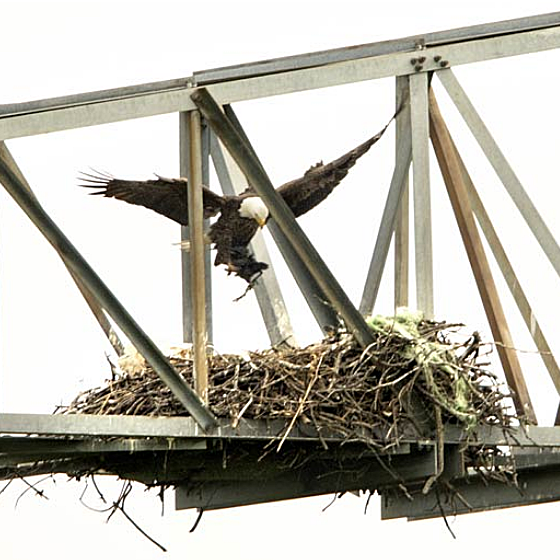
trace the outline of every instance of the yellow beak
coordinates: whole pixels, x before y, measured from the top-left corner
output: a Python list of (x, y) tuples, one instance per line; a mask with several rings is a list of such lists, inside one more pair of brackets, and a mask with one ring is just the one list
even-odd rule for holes
[(263, 228), (266, 224), (267, 219), (257, 219), (257, 222), (260, 228)]

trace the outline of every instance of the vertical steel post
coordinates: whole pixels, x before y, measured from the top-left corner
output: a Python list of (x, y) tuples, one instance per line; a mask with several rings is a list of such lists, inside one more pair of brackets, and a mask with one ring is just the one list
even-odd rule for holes
[[(396, 219), (394, 234), (394, 304), (395, 310), (399, 307), (409, 307), (409, 183), (407, 176), (402, 186), (401, 200)], [(396, 109), (403, 108), (396, 118), (395, 151), (395, 162), (398, 158), (403, 136), (411, 134), (410, 127), (410, 100), (409, 80), (408, 76), (398, 76), (396, 80)]]
[(518, 414), (525, 417), (532, 425), (537, 423), (536, 417), (511, 336), (498, 293), (474, 218), (462, 172), (452, 144), (451, 137), (441, 114), (434, 95), (431, 89), (429, 99), (431, 137), (437, 158), (457, 221), (467, 254), (497, 348), (507, 381), (513, 392), (513, 400)]
[(208, 398), (208, 369), (206, 352), (207, 344), (206, 317), (206, 287), (204, 253), (204, 239), (202, 179), (202, 137), (201, 116), (197, 110), (189, 112), (188, 125), (189, 149), (188, 203), (191, 267), (190, 265), (190, 277), (192, 316), (192, 329), (194, 361), (194, 382), (195, 390), (205, 403)]
[(434, 310), (433, 279), (432, 233), (429, 161), (428, 76), (428, 75), (425, 71), (410, 75), (410, 99), (412, 142), (414, 218), (415, 234), (415, 257), (417, 308), (423, 312), (426, 318), (433, 318)]
[[(191, 257), (189, 251), (181, 251), (181, 264), (182, 310), (183, 342), (192, 343), (193, 339), (192, 326), (193, 326), (192, 317), (193, 313), (191, 305), (190, 285), (191, 269)], [(180, 112), (179, 117), (180, 177), (189, 177), (190, 156), (188, 124), (189, 112)], [(210, 144), (210, 130), (202, 120), (202, 184), (209, 186), (210, 182), (209, 164)], [(210, 272), (206, 276), (205, 288), (206, 292), (206, 319), (207, 341), (211, 346), (213, 339), (212, 287), (212, 278)], [(211, 255), (210, 248), (207, 244), (204, 249), (205, 271), (211, 271)], [(181, 226), (181, 242), (190, 240), (189, 227)], [(209, 227), (209, 220), (204, 220), (204, 227), (205, 233)]]

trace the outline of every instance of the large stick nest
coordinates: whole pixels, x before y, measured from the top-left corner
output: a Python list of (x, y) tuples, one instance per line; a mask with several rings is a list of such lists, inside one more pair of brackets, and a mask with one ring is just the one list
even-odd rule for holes
[[(427, 321), (408, 312), (402, 312), (395, 317), (374, 317), (369, 320), (375, 342), (366, 349), (360, 348), (349, 334), (339, 332), (305, 348), (274, 348), (246, 355), (216, 354), (209, 357), (209, 406), (216, 416), (230, 418), (234, 426), (242, 419), (285, 419), (288, 431), (298, 421), (312, 425), (320, 434), (327, 431), (347, 439), (385, 445), (398, 442), (403, 427), (414, 427), (420, 435), (439, 427), (443, 423), (460, 425), (468, 429), (483, 423), (506, 427), (511, 424), (510, 401), (494, 375), (486, 369), (487, 354), (477, 332), (470, 336), (459, 336), (457, 324)], [(81, 393), (69, 406), (60, 411), (66, 413), (115, 414), (152, 416), (163, 415), (185, 415), (186, 411), (150, 367), (146, 366), (136, 373), (119, 372), (106, 386)], [(192, 382), (193, 362), (188, 352), (170, 356), (172, 364), (188, 383)], [(387, 434), (383, 441), (375, 441), (378, 433)]]

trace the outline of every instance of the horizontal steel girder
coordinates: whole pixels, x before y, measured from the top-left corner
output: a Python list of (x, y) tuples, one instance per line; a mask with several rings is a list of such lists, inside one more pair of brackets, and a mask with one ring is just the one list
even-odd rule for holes
[[(218, 419), (218, 426), (204, 432), (191, 417), (159, 417), (73, 414), (34, 414), (0, 413), (0, 434), (21, 434), (104, 437), (108, 436), (140, 438), (145, 437), (220, 439), (258, 439), (262, 440), (281, 439), (287, 422), (280, 420), (271, 421), (241, 419), (237, 428), (232, 428), (229, 419), (222, 420)], [(506, 431), (502, 427), (481, 426), (467, 433), (457, 427), (449, 426), (445, 430), (445, 442), (452, 444), (466, 443), (472, 445), (486, 444), (519, 447), (560, 447), (560, 427), (544, 427), (532, 426), (511, 428)], [(286, 440), (319, 440), (318, 434), (312, 427), (295, 424)], [(402, 432), (401, 443), (434, 443), (434, 438), (421, 438), (411, 430), (410, 433)], [(321, 438), (325, 441), (341, 441), (341, 437), (321, 431)], [(379, 439), (383, 440), (386, 433), (379, 431)]]
[[(475, 26), (471, 35), (468, 27), (447, 32), (447, 41), (435, 34), (396, 40), (392, 49), (379, 48), (373, 44), (368, 46), (369, 50), (348, 48), (335, 50), (324, 61), (320, 57), (308, 67), (310, 55), (301, 55), (302, 64), (294, 60), (284, 69), (270, 71), (261, 75), (242, 76), (247, 74), (245, 64), (223, 81), (214, 82), (206, 76), (204, 83), (210, 93), (220, 105), (248, 100), (382, 78), (436, 70), (446, 67), (560, 48), (560, 13), (539, 17), (531, 23), (531, 18), (498, 24), (489, 24), (485, 32), (483, 26)], [(197, 85), (195, 80), (205, 78), (203, 71), (191, 77), (48, 99), (0, 106), (0, 140), (102, 124), (174, 112), (187, 111), (196, 109), (190, 97)], [(420, 68), (411, 61), (423, 58)]]
[[(489, 479), (483, 480), (478, 474), (452, 481), (447, 489), (438, 493), (432, 492), (424, 495), (419, 487), (414, 490), (409, 489), (412, 500), (397, 489), (386, 490), (381, 492), (382, 497), (381, 512), (382, 519), (391, 519), (405, 517), (409, 520), (417, 520), (508, 508), (556, 501), (560, 501), (560, 474), (557, 466), (560, 461), (560, 454), (556, 453), (556, 468), (538, 468), (522, 469), (518, 464), (516, 475), (517, 485)], [(539, 454), (533, 454), (534, 464), (552, 463), (549, 457)]]

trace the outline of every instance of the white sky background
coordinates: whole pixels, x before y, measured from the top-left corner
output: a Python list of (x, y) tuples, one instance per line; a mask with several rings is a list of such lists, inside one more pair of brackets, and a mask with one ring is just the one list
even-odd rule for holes
[[(9, 2), (0, 0), (2, 19), (2, 104), (188, 76), (198, 70), (555, 11), (556, 1), (458, 2), (396, 0), (392, 2), (328, 1), (208, 2)], [(177, 226), (147, 211), (110, 200), (93, 199), (76, 186), (76, 174), (91, 167), (108, 170), (116, 176), (146, 178), (153, 172), (169, 176), (178, 175), (178, 118), (176, 114), (10, 141), (8, 146), (46, 209), (141, 325), (157, 342), (174, 343), (181, 338), (180, 276)], [(188, 534), (196, 513), (174, 511), (170, 492), (164, 518), (156, 497), (138, 488), (129, 501), (129, 512), (151, 534), (170, 549), (167, 558), (226, 555), (233, 560), (311, 555), (321, 557), (390, 555), (395, 558), (453, 555), (458, 560), (480, 554), (522, 554), (557, 544), (554, 519), (560, 506), (549, 505), (461, 517), (452, 524), (459, 540), (453, 541), (440, 520), (412, 523), (379, 521), (379, 503), (374, 499), (364, 517), (365, 501), (346, 496), (322, 514), (329, 497), (208, 513), (195, 533)], [(109, 373), (104, 354), (111, 349), (55, 254), (5, 192), (0, 190), (0, 410), (7, 412), (51, 412), (56, 404), (68, 403), (79, 391), (102, 384)], [(556, 237), (560, 238), (556, 216), (558, 201), (558, 51), (456, 68), (456, 73)], [(279, 184), (300, 175), (314, 162), (336, 158), (381, 128), (394, 108), (392, 79), (237, 104), (235, 108), (274, 183)], [(83, 486), (60, 477), (43, 485), (49, 501), (27, 494), (14, 506), (25, 486), (13, 484), (0, 498), (1, 558), (13, 560), (41, 554), (45, 557), (95, 559), (122, 551), (138, 560), (158, 557), (159, 551), (117, 515), (106, 525), (105, 516), (88, 511), (78, 501)], [(360, 161), (330, 199), (300, 222), (350, 296), (358, 304), (392, 171), (393, 130)], [(517, 272), (555, 351), (560, 350), (556, 331), (558, 282), (481, 153), (439, 87), (440, 104), (514, 262)], [(432, 159), (437, 318), (465, 322), (470, 330), (488, 331), (443, 187)], [(267, 347), (268, 341), (252, 294), (236, 305), (232, 301), (244, 288), (243, 283), (214, 269), (215, 343), (220, 352)], [(551, 424), (558, 399), (536, 355), (522, 354), (523, 365), (541, 423)], [(320, 336), (283, 266), (277, 265), (299, 341), (306, 344)], [(533, 349), (502, 281), (497, 277), (518, 348)], [(377, 312), (392, 312), (390, 274), (383, 285)], [(119, 485), (105, 481), (107, 497), (114, 497)], [(351, 203), (359, 196), (366, 202), (357, 206)]]

